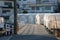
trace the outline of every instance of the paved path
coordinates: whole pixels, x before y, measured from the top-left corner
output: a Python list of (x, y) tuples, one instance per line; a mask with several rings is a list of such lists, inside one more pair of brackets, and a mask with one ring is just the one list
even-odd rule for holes
[[(10, 36), (11, 37), (7, 37), (3, 38), (5, 37), (1, 38), (0, 39), (0, 40), (4, 39), (5, 40), (57, 40), (55, 37), (50, 34), (45, 30), (44, 26), (40, 25), (31, 24), (27, 24), (25, 25), (21, 25), (19, 28), (21, 29), (18, 31), (18, 35)], [(22, 27), (21, 28), (21, 26), (22, 26)]]
[(23, 35), (49, 35), (47, 31), (45, 30), (44, 26), (40, 25), (28, 24), (26, 25), (18, 31), (19, 36), (20, 34)]
[(24, 26), (18, 31), (18, 35), (13, 36), (11, 39), (12, 40), (57, 40), (55, 37), (50, 34), (45, 30), (44, 26), (40, 25), (30, 24), (28, 24)]

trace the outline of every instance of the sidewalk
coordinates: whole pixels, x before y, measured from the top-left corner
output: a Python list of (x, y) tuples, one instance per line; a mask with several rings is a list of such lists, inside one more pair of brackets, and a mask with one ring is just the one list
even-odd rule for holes
[(40, 25), (28, 24), (24, 26), (22, 26), (24, 27), (20, 29), (18, 33), (18, 35), (9, 36), (5, 37), (1, 37), (0, 40), (56, 40), (58, 39), (54, 36), (50, 34), (46, 31), (44, 26)]
[(19, 31), (18, 35), (14, 35), (10, 40), (56, 40), (58, 39), (54, 36), (50, 34), (46, 31), (44, 26), (40, 25), (28, 24), (26, 25), (21, 29)]

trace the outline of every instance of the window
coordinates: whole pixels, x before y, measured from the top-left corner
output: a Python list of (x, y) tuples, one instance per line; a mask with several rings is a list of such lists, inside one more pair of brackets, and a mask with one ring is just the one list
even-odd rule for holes
[(41, 3), (41, 0), (36, 0), (36, 3), (39, 3), (37, 4)]
[(49, 0), (43, 0), (43, 2), (49, 2)]
[(40, 10), (40, 7), (36, 7), (36, 10)]
[(27, 0), (22, 0), (25, 1)]
[(5, 2), (4, 4), (9, 6), (7, 7), (12, 7), (12, 3), (10, 2)]
[(10, 10), (3, 10), (2, 13), (10, 12)]
[(50, 6), (46, 6), (45, 9), (46, 10), (51, 10), (51, 7)]
[(21, 5), (24, 7), (22, 8), (26, 7), (26, 4)]
[(17, 8), (19, 8), (19, 4), (17, 4)]
[(35, 7), (32, 7), (32, 10), (35, 10)]

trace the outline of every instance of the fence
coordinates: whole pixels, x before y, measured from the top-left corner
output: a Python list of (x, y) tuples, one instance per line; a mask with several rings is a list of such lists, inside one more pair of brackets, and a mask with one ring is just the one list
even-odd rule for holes
[(43, 22), (43, 14), (18, 14), (18, 23), (20, 24), (24, 24), (22, 23), (27, 24), (27, 23), (30, 24), (42, 24)]
[(6, 33), (4, 34), (9, 35), (10, 35), (14, 34), (14, 25), (8, 24), (7, 23), (5, 27), (6, 29)]

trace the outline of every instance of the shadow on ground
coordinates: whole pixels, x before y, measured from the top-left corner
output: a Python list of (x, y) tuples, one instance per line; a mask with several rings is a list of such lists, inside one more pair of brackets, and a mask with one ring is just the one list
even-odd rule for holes
[(56, 37), (48, 35), (49, 36), (43, 35), (17, 35), (13, 36), (10, 40), (57, 40)]

